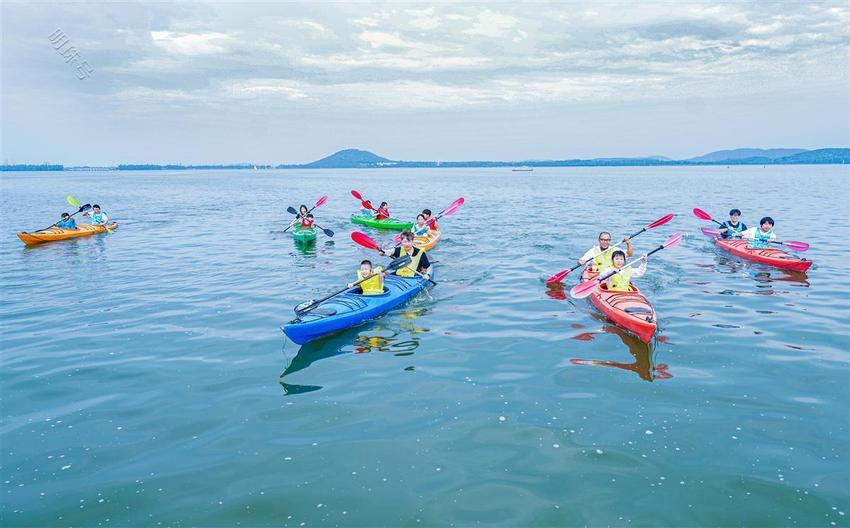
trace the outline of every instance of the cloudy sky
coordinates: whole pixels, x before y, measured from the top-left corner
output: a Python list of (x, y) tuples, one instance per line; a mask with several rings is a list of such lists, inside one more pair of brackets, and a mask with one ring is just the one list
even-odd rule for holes
[[(848, 147), (850, 75), (850, 19), (847, 2), (725, 3), (435, 3), (142, 4), (138, 3), (78, 4), (2, 2), (2, 153), (3, 161), (76, 164), (154, 163), (307, 162), (344, 148), (362, 148), (396, 160), (513, 160), (655, 155), (684, 158), (725, 147)], [(69, 43), (58, 52), (50, 39), (60, 29)]]

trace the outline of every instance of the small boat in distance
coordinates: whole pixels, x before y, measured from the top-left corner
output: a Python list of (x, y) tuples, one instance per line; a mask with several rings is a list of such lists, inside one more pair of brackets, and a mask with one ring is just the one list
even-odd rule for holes
[(531, 167), (517, 167), (510, 169), (514, 172), (532, 172), (534, 169)]

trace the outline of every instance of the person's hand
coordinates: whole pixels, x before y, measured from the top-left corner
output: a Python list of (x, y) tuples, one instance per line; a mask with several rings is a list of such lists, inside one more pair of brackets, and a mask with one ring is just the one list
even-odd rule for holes
[(347, 283), (347, 287), (350, 289), (354, 287), (354, 284), (353, 283), (349, 283), (348, 285)]
[(623, 239), (623, 242), (627, 244), (630, 242), (630, 238), (629, 236), (625, 236)]
[(649, 262), (648, 261), (648, 254), (644, 254), (641, 258), (645, 261)]

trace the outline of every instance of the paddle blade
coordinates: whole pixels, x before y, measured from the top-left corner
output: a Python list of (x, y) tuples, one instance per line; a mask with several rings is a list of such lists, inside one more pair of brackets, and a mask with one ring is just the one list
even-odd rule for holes
[(328, 200), (328, 196), (326, 195), (322, 197), (316, 202), (314, 207), (316, 208), (322, 205)]
[(647, 229), (652, 229), (660, 226), (665, 224), (669, 222), (673, 219), (674, 215), (673, 212), (662, 217), (651, 223), (646, 226)]
[(716, 237), (720, 236), (720, 232), (717, 230), (712, 229), (704, 227), (700, 229), (702, 233), (703, 234), (708, 237), (716, 238)]
[(364, 199), (361, 194), (357, 191), (355, 190), (351, 190), (351, 192), (352, 196), (361, 201), (364, 201)]
[(362, 202), (361, 203), (362, 207), (363, 207), (370, 210), (375, 210), (370, 204), (364, 201)]
[(683, 237), (683, 232), (680, 231), (675, 233), (662, 244), (665, 249), (677, 246), (681, 241)]
[(448, 216), (454, 214), (464, 203), (464, 199), (461, 197), (444, 210), (442, 216)]
[(703, 210), (699, 208), (694, 208), (692, 211), (695, 217), (708, 221), (712, 221), (714, 219), (708, 213)]
[(85, 205), (81, 206), (78, 212), (85, 212), (91, 210), (92, 208), (91, 204), (83, 204)]
[(335, 233), (330, 229), (326, 228), (323, 228), (323, 233), (324, 231), (325, 235), (332, 238), (333, 237)]
[(795, 251), (803, 252), (808, 250), (810, 246), (808, 243), (799, 241), (787, 241), (780, 243), (783, 245)]
[(385, 271), (391, 272), (408, 265), (412, 260), (409, 255), (404, 255), (400, 257), (393, 260), (389, 263), (385, 269)]
[(598, 284), (598, 279), (592, 279), (581, 283), (573, 287), (569, 292), (571, 297), (579, 299), (585, 298), (591, 294), (594, 291)]
[(297, 210), (290, 206), (290, 207), (287, 208), (287, 212), (289, 212), (289, 213), (297, 216), (299, 214)]
[(69, 194), (66, 198), (66, 200), (69, 204), (74, 206), (76, 207), (80, 207), (80, 205), (74, 197), (70, 195)]
[(371, 238), (363, 233), (358, 231), (351, 232), (351, 237), (354, 242), (366, 248), (381, 251), (381, 249), (375, 241)]
[(552, 276), (546, 280), (547, 284), (559, 283), (563, 281), (563, 280), (574, 268), (570, 268), (562, 271)]

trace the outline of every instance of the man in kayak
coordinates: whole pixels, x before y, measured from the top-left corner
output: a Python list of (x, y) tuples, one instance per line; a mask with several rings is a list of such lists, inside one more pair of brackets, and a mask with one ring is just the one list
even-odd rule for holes
[(776, 235), (772, 230), (775, 224), (771, 217), (763, 217), (759, 223), (761, 227), (757, 228), (754, 227), (741, 232), (735, 233), (732, 236), (750, 240), (749, 247), (753, 249), (764, 249), (768, 247), (770, 242), (776, 240)]
[[(424, 217), (426, 222), (427, 222), (431, 219), (432, 214), (431, 210), (426, 208), (427, 209), (423, 209), (422, 214)], [(432, 224), (433, 225), (430, 225), (431, 230), (435, 231), (440, 230), (435, 219)]]
[(382, 202), (379, 208), (375, 211), (374, 215), (377, 220), (384, 220), (390, 218), (390, 215), (387, 202)]
[[(360, 283), (360, 287), (363, 295), (378, 295), (384, 292), (383, 278), (386, 274), (380, 266), (373, 269), (372, 262), (368, 259), (362, 261), (360, 267), (357, 272), (357, 281), (368, 279)], [(354, 283), (349, 283), (348, 288), (354, 288)]]
[(745, 231), (749, 228), (742, 222), (738, 222), (742, 213), (739, 209), (733, 208), (729, 213), (730, 219), (722, 223), (719, 229), (722, 238), (729, 239), (736, 233)]
[(617, 250), (612, 253), (612, 266), (606, 269), (601, 272), (600, 279), (605, 281), (608, 291), (615, 291), (626, 292), (631, 291), (631, 278), (637, 278), (643, 276), (646, 270), (648, 257), (645, 255), (641, 257), (641, 264), (636, 270), (630, 266), (623, 268), (626, 261), (626, 255), (622, 250)]
[(414, 236), (412, 232), (406, 230), (401, 232), (401, 246), (384, 252), (387, 257), (398, 258), (408, 254), (412, 261), (406, 266), (399, 268), (394, 274), (404, 277), (411, 277), (418, 274), (427, 280), (430, 278), (431, 265), (425, 251), (414, 247)]
[[(591, 267), (592, 271), (598, 272), (612, 266), (612, 254), (613, 248), (610, 244), (612, 239), (611, 234), (607, 232), (601, 232), (598, 237), (599, 244), (593, 247), (584, 254), (578, 261), (579, 265), (584, 265), (592, 261)], [(629, 237), (625, 236), (622, 241), (626, 244), (626, 250), (625, 255), (631, 258), (633, 251)]]
[(83, 213), (84, 216), (91, 216), (91, 224), (97, 226), (103, 225), (105, 226), (109, 221), (108, 217), (106, 213), (101, 211), (100, 205), (96, 204), (92, 206), (92, 209)]
[(70, 217), (69, 213), (65, 212), (61, 216), (61, 220), (55, 226), (64, 229), (77, 229), (77, 227), (74, 219)]

